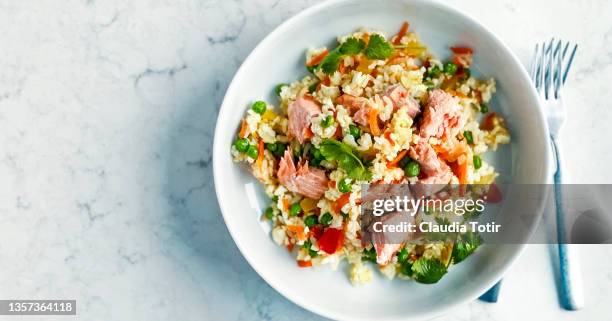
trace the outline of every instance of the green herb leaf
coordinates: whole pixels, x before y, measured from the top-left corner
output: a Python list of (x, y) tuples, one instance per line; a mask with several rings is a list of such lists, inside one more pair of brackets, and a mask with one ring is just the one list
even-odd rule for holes
[(335, 72), (339, 67), (340, 61), (342, 58), (342, 54), (337, 50), (333, 50), (324, 58), (320, 65), (322, 70), (325, 74), (331, 74)]
[(388, 42), (386, 40), (383, 36), (376, 34), (371, 35), (367, 46), (365, 50), (365, 54), (368, 59), (382, 60), (386, 59), (393, 54), (394, 50), (393, 46)]
[(338, 50), (341, 54), (346, 55), (355, 55), (361, 52), (365, 47), (365, 43), (363, 40), (352, 37), (350, 37), (338, 47)]
[(371, 174), (364, 165), (359, 157), (355, 154), (350, 146), (338, 141), (329, 139), (325, 139), (320, 145), (319, 149), (322, 155), (328, 161), (337, 161), (339, 167), (343, 169), (347, 172), (348, 177), (357, 180), (370, 180)]
[(447, 268), (443, 263), (436, 259), (428, 259), (421, 257), (412, 264), (412, 268), (413, 276), (416, 281), (421, 283), (430, 284), (437, 283), (447, 272)]
[(466, 234), (459, 236), (455, 242), (452, 253), (452, 259), (455, 264), (460, 262), (467, 258), (470, 255), (475, 252), (478, 247), (482, 244), (482, 240), (481, 236), (477, 233), (471, 232), (466, 233)]

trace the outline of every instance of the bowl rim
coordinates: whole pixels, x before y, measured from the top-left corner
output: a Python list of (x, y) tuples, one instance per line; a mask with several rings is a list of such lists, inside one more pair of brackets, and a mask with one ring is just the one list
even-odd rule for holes
[[(237, 237), (228, 222), (225, 203), (221, 195), (219, 184), (222, 180), (220, 166), (219, 153), (227, 152), (228, 146), (223, 146), (218, 142), (219, 132), (227, 130), (220, 125), (219, 121), (225, 118), (225, 114), (233, 110), (227, 106), (228, 95), (236, 85), (236, 78), (255, 55), (264, 48), (280, 34), (297, 22), (329, 7), (351, 2), (351, 0), (328, 0), (306, 8), (284, 21), (262, 39), (248, 55), (234, 74), (225, 94), (216, 120), (213, 143), (213, 175), (215, 192), (226, 227), (238, 249), (249, 264), (264, 281), (279, 293), (292, 302), (301, 307), (316, 314), (333, 319), (346, 319), (346, 316), (338, 314), (334, 311), (318, 307), (300, 298), (293, 297), (284, 290), (283, 286), (268, 277), (261, 271), (261, 267), (254, 262), (248, 251), (243, 250), (241, 244), (237, 241)], [(417, 5), (427, 5), (450, 12), (457, 17), (464, 20), (484, 34), (488, 35), (493, 41), (495, 46), (506, 52), (510, 58), (512, 64), (519, 66), (519, 76), (523, 81), (532, 82), (526, 70), (514, 52), (494, 33), (477, 20), (459, 9), (438, 0), (394, 0), (392, 1), (409, 2)], [(474, 295), (467, 295), (453, 303), (427, 313), (413, 316), (408, 316), (396, 320), (426, 319), (441, 315), (458, 306), (475, 300), (483, 293), (499, 281), (523, 251), (525, 244), (509, 245), (517, 248), (508, 259), (506, 265), (498, 271), (497, 276), (486, 282), (481, 283), (480, 291), (476, 291)], [(538, 106), (536, 113), (540, 120), (540, 128), (545, 134), (546, 144), (550, 147), (550, 139), (548, 127), (543, 109), (537, 93), (533, 86), (529, 86), (530, 89), (528, 93)], [(536, 181), (543, 183), (549, 182), (552, 174), (551, 154), (549, 150), (543, 153), (544, 169)], [(395, 320), (390, 316), (383, 320)], [(539, 207), (544, 208), (544, 203)]]

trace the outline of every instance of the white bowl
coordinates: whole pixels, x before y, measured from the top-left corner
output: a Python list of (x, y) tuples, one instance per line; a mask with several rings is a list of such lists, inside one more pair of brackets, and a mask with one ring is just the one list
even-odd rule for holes
[(473, 71), (497, 79), (497, 92), (492, 104), (493, 109), (505, 116), (509, 125), (513, 140), (509, 147), (505, 147), (489, 159), (503, 175), (499, 178), (505, 183), (545, 183), (550, 171), (547, 126), (527, 74), (518, 60), (508, 48), (488, 30), (470, 17), (441, 3), (419, 0), (374, 1), (370, 0), (342, 0), (326, 2), (306, 10), (285, 22), (264, 39), (253, 51), (239, 69), (229, 87), (219, 113), (214, 141), (213, 165), (216, 192), (227, 227), (241, 252), (254, 269), (276, 290), (295, 303), (318, 314), (335, 319), (366, 320), (416, 319), (438, 315), (457, 305), (473, 300), (498, 281), (522, 249), (520, 245), (484, 246), (466, 261), (452, 267), (447, 275), (437, 284), (425, 285), (410, 281), (388, 280), (378, 276), (368, 285), (354, 288), (348, 280), (346, 266), (340, 265), (341, 271), (333, 271), (327, 266), (306, 269), (298, 268), (295, 261), (284, 248), (277, 245), (271, 240), (269, 222), (260, 222), (260, 215), (269, 202), (258, 182), (242, 167), (232, 162), (230, 149), (242, 117), (252, 101), (259, 99), (276, 102), (273, 92), (275, 84), (297, 80), (305, 75), (304, 60), (305, 49), (311, 46), (334, 45), (336, 36), (349, 33), (362, 26), (384, 31), (389, 35), (396, 33), (403, 21), (408, 20), (411, 28), (441, 59), (449, 56), (449, 46), (457, 44), (468, 45), (475, 50)]

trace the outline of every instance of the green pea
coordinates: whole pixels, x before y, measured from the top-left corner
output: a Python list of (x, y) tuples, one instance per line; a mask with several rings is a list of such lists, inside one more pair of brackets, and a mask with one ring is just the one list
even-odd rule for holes
[(355, 138), (356, 139), (358, 139), (361, 135), (361, 130), (360, 128), (356, 126), (351, 124), (350, 126), (349, 124), (349, 134)]
[(251, 158), (254, 159), (256, 159), (258, 156), (258, 148), (253, 145), (249, 145), (246, 151), (246, 155)]
[(237, 139), (234, 143), (235, 148), (240, 152), (246, 152), (249, 147), (249, 141), (245, 138), (240, 138), (242, 139)]
[(271, 201), (275, 203), (278, 202), (279, 197), (277, 195), (273, 195), (275, 196), (272, 196)]
[(474, 167), (476, 170), (482, 167), (482, 161), (480, 157), (481, 156), (475, 155), (473, 157), (473, 163)]
[(343, 193), (346, 193), (351, 191), (352, 187), (350, 183), (348, 183), (346, 179), (343, 179), (342, 181), (341, 179), (338, 185), (338, 190)]
[(276, 143), (266, 143), (265, 146), (267, 150), (268, 150), (274, 155), (278, 157), (282, 157), (284, 153), (287, 145), (279, 142)]
[(319, 222), (324, 226), (328, 226), (332, 223), (331, 222), (333, 219), (332, 215), (328, 212), (326, 212), (319, 218)]
[(307, 217), (304, 220), (305, 225), (310, 228), (318, 223), (318, 219), (316, 215), (311, 215)]
[(406, 261), (408, 258), (409, 254), (406, 248), (404, 247), (403, 249), (398, 252), (397, 257), (398, 262), (401, 262), (399, 263)]
[(264, 213), (265, 217), (268, 219), (272, 219), (273, 217), (273, 209), (270, 207), (268, 207)]
[(325, 128), (327, 128), (331, 126), (334, 122), (334, 120), (332, 116), (330, 115), (328, 115), (325, 119), (321, 121), (321, 125)]
[(255, 112), (259, 114), (263, 114), (266, 111), (267, 107), (266, 103), (262, 101), (257, 101), (252, 105), (251, 109)]
[(439, 76), (441, 72), (440, 68), (437, 65), (433, 65), (435, 66), (430, 67), (427, 72), (427, 76), (430, 78), (435, 78)]
[(289, 85), (285, 83), (280, 83), (282, 84), (278, 84), (275, 88), (275, 94), (279, 97), (282, 90), (283, 86), (284, 87)]
[(452, 76), (456, 74), (457, 70), (457, 66), (455, 63), (451, 62), (448, 62), (444, 64), (443, 69), (444, 73), (450, 76)]
[(464, 131), (463, 135), (465, 138), (468, 144), (473, 144), (473, 135), (471, 131)]
[(420, 171), (420, 164), (415, 161), (412, 160), (408, 162), (404, 169), (406, 176), (411, 177), (415, 177), (419, 175)]
[(302, 209), (299, 203), (294, 203), (290, 208), (289, 215), (293, 217), (293, 216), (297, 216), (298, 214), (302, 212)]
[(482, 113), (486, 113), (489, 111), (489, 107), (488, 104), (484, 103), (482, 103), (480, 109), (480, 110)]

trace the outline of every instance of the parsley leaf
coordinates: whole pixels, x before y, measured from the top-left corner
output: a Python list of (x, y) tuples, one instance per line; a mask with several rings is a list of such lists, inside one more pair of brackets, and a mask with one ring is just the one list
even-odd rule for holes
[(447, 268), (443, 263), (436, 259), (428, 259), (421, 257), (413, 263), (411, 268), (413, 276), (416, 281), (420, 283), (430, 284), (437, 283), (447, 272)]
[(355, 154), (350, 146), (338, 141), (330, 139), (326, 139), (320, 144), (319, 148), (320, 152), (327, 161), (337, 161), (339, 167), (343, 169), (347, 172), (348, 177), (357, 180), (370, 180), (371, 174), (364, 165), (359, 157)]
[(360, 53), (365, 47), (365, 43), (363, 40), (352, 37), (350, 37), (343, 43), (338, 47), (338, 50), (341, 54), (346, 55), (354, 55)]
[(481, 245), (483, 241), (481, 237), (478, 233), (469, 232), (465, 234), (458, 237), (453, 247), (452, 256), (453, 261), (455, 264), (460, 262), (467, 258), (470, 255), (475, 252), (477, 248)]
[(371, 35), (366, 49), (365, 50), (365, 54), (368, 59), (377, 60), (382, 60), (386, 59), (393, 54), (394, 50), (393, 46), (388, 42), (386, 40), (383, 36), (376, 34)]
[(321, 68), (325, 74), (331, 74), (335, 72), (339, 67), (340, 61), (342, 59), (342, 55), (339, 51), (335, 49), (335, 50), (331, 51), (323, 60), (320, 65)]

